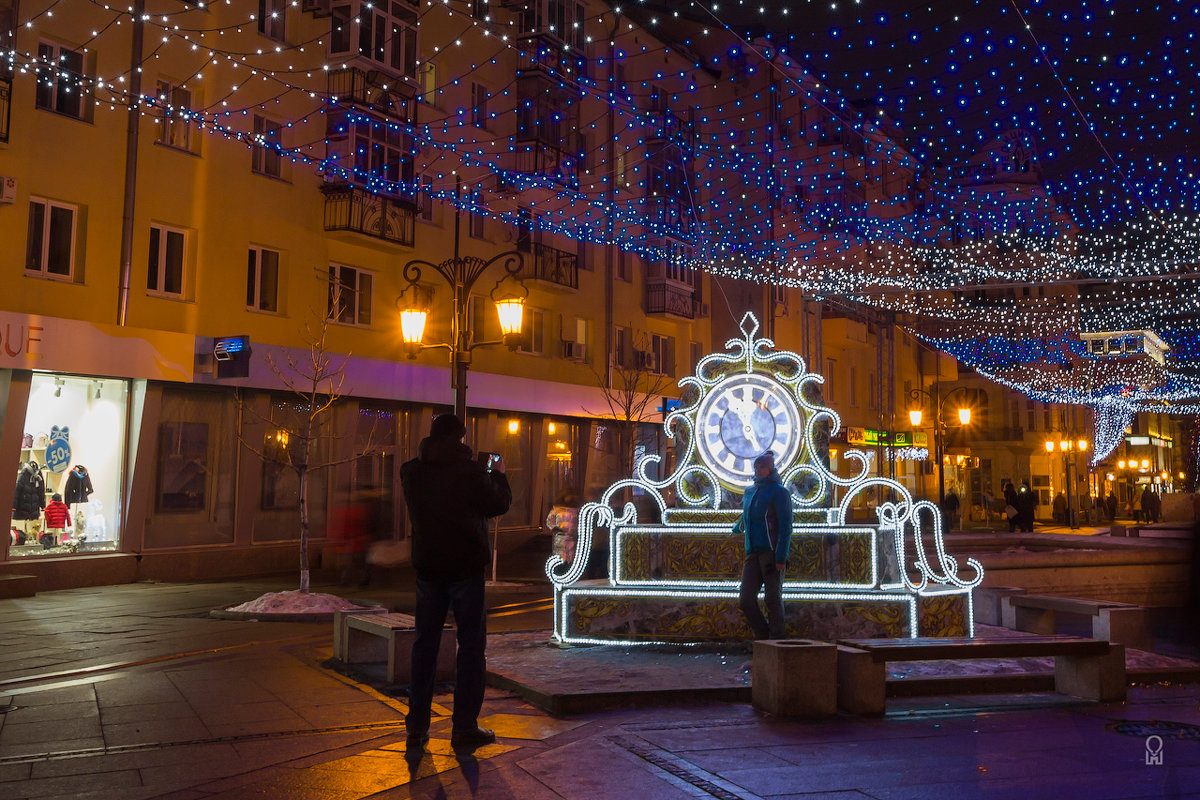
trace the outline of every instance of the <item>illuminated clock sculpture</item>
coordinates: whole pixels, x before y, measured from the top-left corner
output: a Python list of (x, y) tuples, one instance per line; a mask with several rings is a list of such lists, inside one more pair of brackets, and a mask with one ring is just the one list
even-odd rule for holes
[[(742, 640), (751, 635), (740, 610), (739, 578), (745, 556), (743, 534), (733, 532), (757, 457), (769, 450), (792, 498), (793, 526), (782, 591), (789, 635), (823, 639), (916, 636), (974, 636), (973, 593), (982, 580), (982, 566), (973, 558), (961, 562), (947, 551), (940, 510), (931, 501), (914, 499), (904, 484), (874, 468), (872, 453), (848, 448), (841, 453), (842, 470), (832, 470), (827, 456), (829, 439), (842, 427), (838, 412), (823, 404), (822, 375), (808, 371), (803, 357), (756, 336), (760, 323), (748, 312), (739, 325), (743, 336), (726, 341), (726, 351), (707, 354), (680, 383), (681, 404), (665, 416), (664, 431), (674, 444), (673, 470), (660, 475), (661, 456), (648, 453), (637, 460), (631, 476), (620, 479), (579, 509), (574, 559), (552, 555), (545, 571), (554, 588), (554, 640), (561, 644), (660, 644)], [(607, 580), (587, 580), (588, 560), (608, 552)], [(854, 520), (851, 511), (873, 500), (877, 525)], [(609, 545), (592, 546), (598, 535)], [(960, 576), (960, 563), (971, 572)]]
[(791, 464), (799, 450), (803, 433), (802, 418), (799, 406), (786, 389), (768, 375), (751, 373), (732, 375), (710, 390), (697, 411), (696, 449), (700, 458), (713, 472), (721, 483), (727, 486), (741, 488), (753, 481), (753, 460), (767, 451), (774, 452), (778, 464)]

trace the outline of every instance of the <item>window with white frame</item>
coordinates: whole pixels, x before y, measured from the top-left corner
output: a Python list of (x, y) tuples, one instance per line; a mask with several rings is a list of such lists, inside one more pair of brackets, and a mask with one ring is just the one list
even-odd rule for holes
[(278, 42), (285, 42), (287, 0), (259, 0), (258, 7), (258, 32)]
[(673, 337), (652, 334), (650, 338), (650, 351), (652, 355), (652, 363), (649, 367), (649, 372), (666, 375), (674, 375), (674, 365), (675, 341)]
[(616, 272), (617, 279), (628, 282), (632, 280), (632, 267), (634, 256), (623, 250), (619, 250), (617, 255)]
[(354, 150), (354, 182), (364, 184), (373, 192), (391, 196), (410, 195), (414, 176), (414, 166), (408, 141), (400, 123), (388, 119), (372, 118), (358, 120), (350, 129)]
[(368, 0), (356, 0), (348, 3), (340, 2), (331, 7), (331, 52), (336, 55), (356, 55), (403, 76), (416, 77), (417, 40), (417, 11), (413, 4), (402, 0), (383, 0), (379, 3)]
[(53, 111), (79, 119), (86, 119), (90, 109), (85, 90), (85, 53), (43, 41), (38, 44), (38, 73), (35, 97), (35, 103), (38, 108)]
[(436, 98), (438, 86), (438, 75), (437, 64), (432, 61), (425, 61), (420, 65), (418, 80), (420, 91), (418, 97), (419, 101), (432, 106), (436, 106)]
[(191, 150), (191, 123), (192, 91), (182, 86), (160, 80), (157, 84), (156, 101), (161, 113), (159, 134), (157, 141), (161, 144), (184, 150)]
[(48, 277), (73, 279), (73, 272), (78, 216), (77, 207), (48, 200), (34, 198), (30, 200), (26, 263), (26, 273)]
[(523, 313), (522, 328), (518, 350), (523, 353), (540, 355), (545, 353), (545, 313), (539, 309), (525, 307)]
[(249, 309), (267, 312), (278, 312), (279, 265), (280, 255), (278, 251), (251, 245), (248, 251), (246, 304)]
[(147, 290), (151, 293), (182, 298), (185, 288), (185, 265), (187, 241), (187, 232), (181, 229), (155, 224), (150, 227), (148, 258)]
[(686, 245), (676, 242), (671, 242), (668, 247), (668, 252), (664, 267), (664, 276), (668, 279), (691, 287), (695, 285), (695, 272), (689, 265)]
[(278, 178), (282, 177), (282, 134), (283, 124), (255, 113), (253, 122), (252, 169), (255, 173)]
[(327, 317), (332, 321), (348, 325), (369, 326), (372, 320), (373, 290), (373, 274), (357, 268), (343, 265), (329, 265), (328, 274)]
[(490, 93), (486, 86), (476, 82), (472, 82), (472, 107), (471, 111), (472, 119), (472, 124), (477, 128), (484, 129), (488, 128), (488, 101), (490, 97)]

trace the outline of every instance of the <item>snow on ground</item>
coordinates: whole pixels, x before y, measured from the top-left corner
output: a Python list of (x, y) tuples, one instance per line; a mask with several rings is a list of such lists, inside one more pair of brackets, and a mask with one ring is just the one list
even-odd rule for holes
[(253, 600), (228, 608), (227, 611), (238, 612), (288, 614), (317, 613), (330, 613), (336, 610), (356, 609), (362, 607), (350, 601), (333, 595), (322, 593), (303, 593), (297, 590), (269, 592)]

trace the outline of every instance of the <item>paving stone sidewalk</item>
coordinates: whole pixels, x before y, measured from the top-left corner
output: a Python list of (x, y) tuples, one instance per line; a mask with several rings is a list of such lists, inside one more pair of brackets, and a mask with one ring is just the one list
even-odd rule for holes
[[(421, 758), (405, 758), (402, 698), (320, 666), (330, 654), (330, 625), (209, 620), (201, 612), (263, 590), (263, 584), (241, 584), (140, 585), (50, 593), (0, 604), (0, 705), (16, 706), (0, 716), (0, 798), (223, 798), (319, 798), (327, 800), (414, 798), (806, 798), (812, 800), (867, 798), (1200, 798), (1200, 687), (1166, 686), (1133, 689), (1127, 704), (1081, 704), (1050, 695), (897, 700), (883, 719), (838, 718), (821, 722), (788, 722), (765, 718), (740, 702), (603, 712), (556, 720), (504, 691), (488, 690), (483, 723), (498, 730), (500, 741), (470, 757), (452, 752), (447, 741), (451, 695), (439, 695), (431, 747)], [(1160, 735), (1162, 764), (1147, 764), (1147, 736)]]

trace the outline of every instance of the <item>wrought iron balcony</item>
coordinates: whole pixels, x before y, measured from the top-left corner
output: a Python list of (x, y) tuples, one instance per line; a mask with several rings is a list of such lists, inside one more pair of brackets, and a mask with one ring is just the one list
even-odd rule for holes
[(397, 244), (410, 247), (414, 244), (415, 205), (412, 199), (402, 199), (372, 193), (361, 187), (344, 184), (327, 184), (322, 187), (325, 200), (324, 227), (326, 231), (351, 231), (378, 238)]
[(694, 319), (699, 306), (694, 300), (694, 290), (671, 283), (663, 282), (655, 282), (646, 284), (646, 306), (645, 310), (647, 314), (667, 314), (686, 319)]
[(578, 177), (582, 162), (578, 148), (573, 152), (564, 149), (560, 146), (537, 139), (522, 140), (519, 135), (515, 146), (515, 167), (518, 172), (542, 175), (561, 183), (574, 187), (578, 186)]
[(561, 250), (534, 241), (527, 247), (518, 248), (529, 254), (526, 259), (522, 277), (534, 279), (573, 289), (578, 289), (578, 260), (576, 254)]
[(518, 74), (523, 76), (532, 75), (553, 79), (558, 87), (578, 91), (580, 80), (586, 76), (587, 60), (580, 51), (566, 46), (562, 40), (545, 32), (522, 35), (518, 40), (520, 51), (518, 66)]

